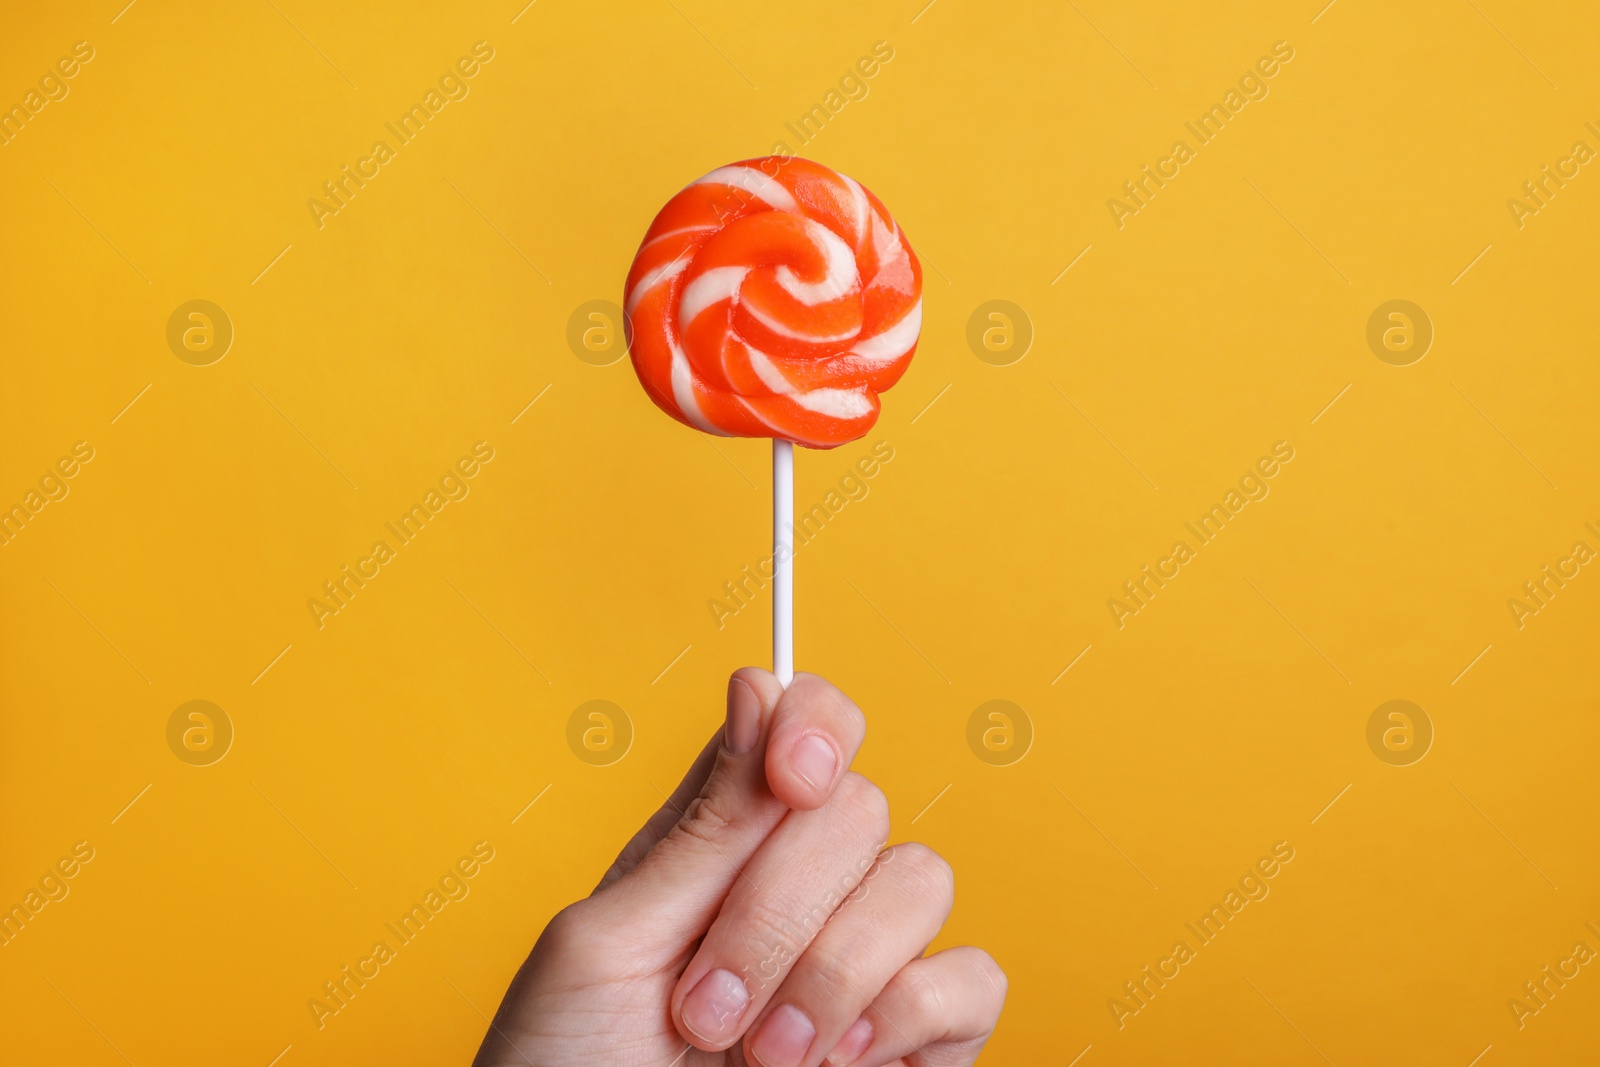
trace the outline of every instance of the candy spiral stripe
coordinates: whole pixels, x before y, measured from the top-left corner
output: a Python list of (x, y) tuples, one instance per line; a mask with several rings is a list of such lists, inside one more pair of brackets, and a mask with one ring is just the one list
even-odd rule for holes
[(815, 448), (830, 448), (860, 437), (876, 422), (880, 407), (878, 395), (901, 378), (915, 350), (921, 323), (921, 265), (883, 203), (858, 183), (819, 164), (794, 157), (772, 156), (719, 167), (682, 190), (657, 214), (634, 260), (625, 289), (630, 351), (636, 374), (655, 403), (679, 421), (715, 435), (780, 438)]

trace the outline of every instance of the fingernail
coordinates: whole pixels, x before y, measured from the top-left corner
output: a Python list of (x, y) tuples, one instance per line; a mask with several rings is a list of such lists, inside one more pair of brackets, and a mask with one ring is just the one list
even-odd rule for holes
[(684, 999), (680, 1012), (685, 1027), (707, 1044), (720, 1046), (726, 1044), (737, 1031), (737, 1027), (750, 1001), (750, 995), (743, 982), (738, 976), (724, 969), (715, 969), (702, 978)]
[(872, 1023), (864, 1015), (850, 1027), (824, 1061), (830, 1067), (848, 1067), (862, 1055), (871, 1043), (874, 1033)]
[(739, 677), (730, 678), (728, 689), (724, 745), (730, 756), (740, 756), (746, 754), (754, 747), (759, 736), (760, 718), (760, 701), (752, 688)]
[(801, 740), (792, 751), (791, 760), (793, 769), (807, 784), (819, 791), (827, 789), (831, 784), (838, 768), (838, 757), (832, 745), (820, 735), (811, 734)]
[(772, 1011), (764, 1021), (751, 1045), (751, 1051), (763, 1067), (798, 1067), (803, 1063), (815, 1034), (815, 1027), (807, 1015), (793, 1004), (785, 1004)]

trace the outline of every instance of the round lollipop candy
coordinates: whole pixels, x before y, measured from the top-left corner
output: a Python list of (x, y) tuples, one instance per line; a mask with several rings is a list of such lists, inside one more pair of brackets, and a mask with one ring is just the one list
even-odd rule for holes
[(627, 278), (624, 300), (633, 367), (650, 398), (670, 415), (693, 428), (720, 436), (770, 437), (774, 442), (774, 670), (784, 685), (792, 678), (793, 443), (825, 450), (858, 438), (872, 428), (880, 409), (879, 394), (901, 378), (914, 352), (921, 327), (921, 267), (905, 236), (880, 201), (856, 181), (819, 164), (794, 157), (772, 156), (719, 167), (684, 188), (662, 208), (647, 231)]

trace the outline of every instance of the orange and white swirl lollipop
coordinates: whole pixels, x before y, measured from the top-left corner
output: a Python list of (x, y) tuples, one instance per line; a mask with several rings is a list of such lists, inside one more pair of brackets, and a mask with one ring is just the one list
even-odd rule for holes
[(652, 400), (675, 419), (707, 433), (773, 439), (773, 551), (770, 562), (773, 591), (773, 671), (785, 686), (793, 677), (793, 444), (829, 449), (864, 435), (878, 419), (879, 393), (898, 382), (914, 353), (921, 327), (921, 268), (908, 242), (882, 203), (860, 184), (824, 166), (794, 157), (772, 156), (717, 168), (680, 191), (658, 212), (637, 253), (626, 281), (624, 304), (633, 367)]
[(921, 326), (921, 267), (906, 238), (881, 202), (856, 181), (819, 164), (794, 157), (772, 156), (719, 167), (682, 190), (658, 212), (633, 262), (624, 291), (633, 365), (648, 394), (664, 411), (693, 428), (723, 436), (765, 437), (828, 449), (860, 437), (874, 425), (880, 409), (878, 394), (899, 381), (915, 350)]

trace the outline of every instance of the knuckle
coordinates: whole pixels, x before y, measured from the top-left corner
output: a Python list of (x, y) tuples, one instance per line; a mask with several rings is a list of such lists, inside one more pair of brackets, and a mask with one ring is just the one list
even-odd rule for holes
[(583, 941), (583, 927), (587, 925), (583, 916), (584, 901), (577, 901), (564, 907), (550, 919), (541, 935), (540, 940), (547, 942), (557, 951)]
[(840, 718), (854, 731), (864, 734), (866, 725), (865, 715), (854, 701), (843, 692), (830, 685), (826, 691), (826, 696)]
[(724, 836), (734, 821), (729, 809), (729, 800), (724, 791), (713, 785), (704, 795), (693, 800), (674, 829), (683, 836), (711, 843)]
[(935, 1021), (945, 1019), (945, 1000), (942, 988), (927, 971), (918, 970), (906, 975), (900, 997), (914, 1018)]
[(914, 842), (896, 846), (893, 850), (893, 864), (892, 868), (904, 882), (910, 892), (940, 905), (947, 911), (953, 903), (955, 883), (953, 868), (945, 859), (932, 849), (920, 843)]
[(590, 966), (591, 961), (601, 958), (614, 958), (616, 929), (595, 910), (594, 897), (570, 903), (551, 918), (538, 938), (534, 953), (546, 960), (560, 961), (560, 965), (568, 969), (576, 980), (582, 982), (592, 980), (602, 973)]
[(817, 678), (813, 698), (820, 704), (825, 704), (836, 712), (842, 712), (844, 716), (854, 712), (860, 714), (853, 701), (837, 686), (826, 678)]
[(747, 962), (743, 971), (753, 982), (762, 983), (777, 978), (791, 967), (806, 939), (803, 928), (790, 915), (791, 910), (774, 900), (752, 901), (737, 919), (739, 930), (737, 937), (740, 953)]
[(887, 837), (890, 821), (890, 813), (887, 797), (879, 787), (868, 779), (852, 771), (845, 774), (836, 794), (848, 809), (853, 812), (863, 828), (869, 831), (874, 841), (881, 842)]
[(799, 673), (787, 692), (796, 703), (796, 711), (804, 715), (835, 719), (841, 716), (863, 730), (866, 718), (850, 698), (826, 679), (814, 674)]
[(995, 992), (996, 1012), (1005, 999), (1009, 982), (1005, 971), (989, 953), (982, 949), (973, 949), (972, 969), (983, 983)]
[(869, 962), (860, 952), (852, 952), (848, 945), (825, 945), (820, 943), (808, 951), (805, 960), (807, 985), (814, 987), (819, 1003), (828, 1004), (860, 1002), (864, 1005), (873, 991), (867, 988), (870, 979)]

